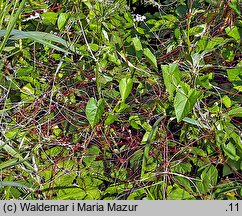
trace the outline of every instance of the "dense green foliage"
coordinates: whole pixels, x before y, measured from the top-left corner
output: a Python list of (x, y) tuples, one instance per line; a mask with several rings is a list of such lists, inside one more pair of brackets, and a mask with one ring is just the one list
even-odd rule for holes
[(242, 33), (241, 1), (236, 0), (224, 1), (203, 0), (173, 1), (143, 1), (144, 6), (150, 5), (155, 10), (139, 16), (132, 15), (131, 10), (137, 1), (132, 1), (132, 7), (124, 0), (107, 1), (103, 0), (76, 0), (48, 1), (35, 0), (29, 1), (14, 1), (0, 0), (0, 7), (0, 188), (0, 199), (177, 199), (241, 199), (242, 195), (242, 57), (241, 37)]

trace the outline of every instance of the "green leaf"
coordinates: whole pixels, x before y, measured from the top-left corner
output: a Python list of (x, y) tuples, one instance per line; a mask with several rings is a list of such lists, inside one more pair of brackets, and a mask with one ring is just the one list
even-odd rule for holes
[(157, 62), (156, 58), (151, 51), (147, 48), (145, 48), (143, 52), (147, 60), (153, 67), (157, 68)]
[(238, 15), (241, 15), (240, 2), (239, 0), (230, 0), (232, 1), (228, 1), (228, 3), (229, 7), (233, 9)]
[(133, 84), (133, 79), (131, 78), (126, 77), (122, 79), (121, 79), (119, 83), (119, 89), (122, 100), (124, 102), (127, 98), (131, 92)]
[(237, 68), (227, 69), (227, 72), (229, 81), (231, 81), (234, 86), (237, 87), (242, 88), (242, 67), (235, 67)]
[(190, 118), (186, 117), (182, 119), (184, 120), (183, 121), (196, 126), (203, 128), (209, 128), (205, 125), (203, 125), (198, 121), (197, 120)]
[(197, 186), (200, 192), (200, 193), (205, 194), (209, 192), (217, 183), (218, 177), (218, 171), (214, 165), (210, 165), (210, 166), (205, 168), (202, 173), (201, 176), (201, 182), (197, 182)]
[(192, 165), (189, 163), (184, 163), (186, 162), (178, 164), (177, 163), (176, 161), (174, 164), (172, 162), (173, 167), (172, 171), (178, 173), (183, 173), (181, 174), (190, 173), (191, 171)]
[(128, 196), (127, 200), (142, 200), (145, 195), (145, 189), (141, 188), (142, 189), (138, 189), (133, 192)]
[(185, 190), (181, 188), (176, 185), (174, 186), (168, 186), (167, 191), (167, 199), (170, 200), (186, 200), (195, 199), (194, 196), (189, 193)]
[(57, 27), (58, 25), (59, 30), (63, 30), (63, 29), (65, 26), (69, 18), (69, 14), (67, 13), (61, 13), (58, 18), (57, 23)]
[(186, 16), (187, 12), (187, 6), (184, 4), (179, 4), (179, 5), (176, 10), (175, 13), (176, 11), (176, 13), (179, 17), (184, 18)]
[(205, 179), (209, 179), (209, 181), (210, 185), (215, 186), (217, 182), (218, 178), (218, 171), (214, 165), (210, 165), (209, 167), (205, 168), (205, 169), (202, 173), (201, 178), (203, 179), (207, 178)]
[(134, 128), (138, 130), (142, 124), (138, 115), (131, 115), (129, 118), (130, 125)]
[(138, 59), (141, 59), (142, 57), (142, 48), (143, 50), (142, 45), (139, 38), (137, 36), (134, 38), (132, 38), (132, 41), (134, 45), (134, 47), (136, 51), (136, 55)]
[(174, 91), (175, 91), (177, 86), (178, 86), (181, 81), (181, 73), (179, 69), (177, 64), (170, 64), (168, 65), (163, 65), (161, 66), (162, 70), (163, 80), (164, 78), (164, 83), (170, 96), (173, 96)]
[(78, 200), (76, 199), (83, 200), (87, 195), (87, 194), (83, 189), (75, 187), (76, 186), (71, 186), (64, 188), (58, 191), (57, 195), (57, 199), (60, 200)]
[(223, 43), (224, 42), (224, 38), (220, 37), (212, 37), (214, 38), (210, 39), (206, 47), (206, 50), (208, 50), (212, 49), (217, 46)]
[(196, 147), (192, 147), (191, 150), (191, 154), (198, 155), (205, 158), (207, 157), (207, 154), (201, 149)]
[(99, 48), (98, 44), (96, 44), (92, 43), (91, 45), (90, 43), (90, 48), (95, 52), (99, 50)]
[(62, 129), (59, 128), (58, 125), (56, 125), (52, 128), (53, 130), (53, 134), (57, 137), (58, 137), (63, 133)]
[(144, 28), (138, 27), (136, 27), (137, 32), (142, 35), (145, 34)]
[(22, 90), (21, 96), (20, 94), (22, 100), (25, 102), (33, 102), (35, 98), (34, 93), (35, 95), (35, 90), (29, 82), (28, 84), (24, 85), (26, 86), (23, 86), (21, 90)]
[(115, 106), (114, 111), (118, 113), (121, 113), (125, 111), (129, 108), (130, 108), (130, 105), (127, 104), (123, 102), (119, 103)]
[[(144, 151), (142, 163), (141, 174), (141, 178), (143, 178), (147, 167), (147, 163), (149, 156), (150, 146), (154, 136), (155, 136), (158, 128), (158, 124), (166, 117), (164, 116), (162, 116), (158, 118), (152, 127), (147, 123), (145, 121), (142, 125), (142, 126), (146, 131), (145, 135), (144, 135), (142, 140), (141, 143), (145, 143), (146, 145)], [(144, 139), (144, 138), (147, 133), (148, 135), (148, 137)]]
[(31, 189), (26, 186), (22, 184), (15, 182), (6, 182), (0, 181), (0, 187), (8, 186), (9, 187), (18, 187), (22, 188), (26, 190), (28, 190)]
[(227, 144), (223, 144), (222, 147), (223, 150), (226, 155), (231, 159), (235, 161), (237, 161), (241, 158), (236, 154), (236, 149), (234, 145), (230, 142)]
[[(18, 20), (23, 9), (25, 5), (26, 1), (27, 0), (23, 0), (19, 5), (17, 10), (13, 17), (10, 18), (7, 28), (7, 30), (3, 30), (6, 32), (2, 35), (0, 35), (0, 36), (4, 36), (4, 38), (0, 45), (0, 55), (5, 46), (13, 29), (16, 24), (17, 20)], [(2, 13), (2, 4), (1, 6), (1, 13)], [(1, 15), (1, 19), (5, 17), (2, 17), (2, 14)]]
[(17, 152), (9, 145), (4, 143), (0, 143), (0, 149), (2, 148), (10, 155), (14, 158), (19, 160), (18, 164), (19, 162), (20, 164), (20, 160), (22, 164), (23, 162), (30, 170), (35, 171), (35, 170), (32, 166), (31, 164), (26, 161), (25, 160), (22, 156), (22, 155)]
[(232, 117), (242, 117), (242, 107), (237, 107), (235, 108), (234, 108), (228, 112), (228, 115)]
[(97, 102), (98, 101), (94, 98), (90, 98), (87, 104), (86, 109), (86, 115), (88, 120), (92, 127), (93, 127), (99, 122), (104, 111), (105, 104), (103, 99), (101, 99)]
[(238, 26), (232, 26), (232, 28), (228, 27), (225, 29), (226, 32), (228, 36), (232, 37), (234, 40), (239, 41), (241, 38), (239, 31), (240, 30), (236, 27)]
[(119, 48), (123, 47), (122, 46), (122, 41), (118, 34), (113, 33), (111, 38), (114, 44), (118, 45)]
[(226, 95), (224, 95), (222, 99), (222, 101), (226, 108), (230, 108), (232, 104), (231, 99)]
[(11, 167), (16, 165), (20, 163), (18, 162), (22, 162), (18, 159), (11, 159), (6, 161), (5, 161), (1, 163), (0, 164), (0, 170), (4, 170), (3, 169)]
[(136, 36), (137, 37), (133, 38), (132, 39), (136, 52), (141, 51), (143, 49), (142, 46), (142, 45), (138, 37)]
[(54, 12), (46, 12), (42, 14), (41, 15), (42, 19), (43, 17), (43, 23), (46, 24), (51, 24), (55, 25), (57, 20), (58, 14)]
[(108, 125), (112, 124), (114, 122), (118, 119), (119, 115), (117, 114), (108, 114), (108, 115), (104, 123), (105, 126)]
[(34, 95), (35, 90), (34, 89), (30, 83), (26, 84), (26, 85), (22, 87), (22, 92), (28, 95)]
[(179, 89), (175, 96), (174, 103), (175, 112), (178, 123), (179, 122), (189, 114), (192, 110), (194, 105), (201, 94), (201, 93), (199, 90), (193, 89), (188, 90), (187, 92), (187, 89), (180, 88), (182, 89)]
[[(60, 51), (66, 53), (68, 53), (68, 51), (61, 48), (61, 47), (54, 45), (47, 41), (50, 41), (58, 43), (68, 48), (73, 51), (74, 50), (71, 46), (70, 48), (68, 44), (66, 41), (59, 37), (49, 33), (34, 31), (30, 31), (26, 32), (19, 30), (12, 30), (10, 34), (11, 35), (12, 35), (11, 39), (13, 40), (26, 39), (31, 39), (41, 44), (45, 45), (49, 47)], [(0, 37), (5, 35), (8, 32), (5, 30), (0, 30)]]
[(193, 190), (191, 186), (191, 182), (186, 178), (181, 176), (175, 176), (173, 177), (175, 182), (184, 189), (188, 192), (192, 194), (193, 194)]

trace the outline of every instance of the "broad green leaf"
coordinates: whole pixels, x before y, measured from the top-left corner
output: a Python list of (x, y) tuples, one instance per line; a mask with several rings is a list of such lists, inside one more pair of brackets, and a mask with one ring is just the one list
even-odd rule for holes
[(58, 186), (67, 186), (72, 185), (73, 180), (76, 178), (76, 173), (72, 172), (74, 173), (70, 173), (69, 175), (61, 175), (61, 177), (57, 178), (55, 182), (55, 185)]
[(228, 112), (228, 115), (232, 117), (242, 117), (242, 107), (237, 107), (235, 108), (234, 108)]
[(84, 200), (87, 195), (87, 194), (83, 189), (79, 188), (78, 188), (75, 186), (71, 186), (67, 187), (63, 187), (65, 188), (59, 190), (57, 194), (57, 198), (55, 199), (62, 200), (74, 200), (78, 199), (80, 200)]
[(224, 38), (220, 37), (215, 37), (211, 39), (210, 39), (206, 47), (206, 49), (210, 50), (211, 49), (212, 49), (217, 46), (223, 43), (224, 42)]
[(241, 38), (239, 31), (240, 30), (236, 27), (238, 26), (232, 26), (232, 28), (228, 27), (225, 29), (226, 32), (228, 36), (232, 37), (234, 40), (239, 41)]
[(30, 83), (26, 84), (26, 85), (22, 87), (22, 92), (28, 95), (34, 95), (35, 91), (31, 84)]
[(145, 33), (144, 28), (138, 27), (136, 27), (137, 32), (142, 35), (146, 34)]
[(129, 108), (130, 108), (130, 105), (127, 104), (123, 102), (119, 103), (115, 106), (114, 111), (118, 113), (121, 113), (125, 111)]
[(200, 24), (202, 25), (197, 25), (191, 28), (189, 34), (190, 36), (195, 35), (196, 36), (200, 36), (202, 32), (203, 32), (206, 27), (206, 25), (204, 24)]
[(176, 28), (174, 32), (174, 34), (176, 38), (176, 39), (180, 40), (181, 38), (181, 32), (179, 28)]
[(55, 157), (61, 154), (63, 154), (63, 148), (59, 146), (58, 146), (51, 148), (45, 151), (45, 153), (48, 155), (52, 155), (50, 156)]
[(223, 150), (226, 155), (231, 159), (235, 161), (237, 161), (241, 158), (236, 154), (236, 149), (234, 145), (230, 142), (227, 144), (223, 144), (222, 147)]
[(207, 179), (209, 180), (209, 184), (213, 186), (215, 186), (217, 182), (218, 178), (218, 171), (214, 165), (210, 165), (209, 167), (205, 168), (201, 175), (201, 179)]
[(131, 115), (129, 118), (130, 125), (134, 128), (138, 130), (142, 124), (138, 115)]
[(177, 64), (170, 64), (168, 65), (163, 65), (161, 66), (162, 70), (163, 80), (164, 78), (164, 83), (170, 96), (173, 96), (174, 91), (175, 91), (177, 86), (178, 86), (181, 81), (181, 73), (179, 69)]
[(127, 200), (142, 200), (144, 198), (145, 194), (146, 194), (145, 189), (141, 188), (142, 189), (138, 189), (133, 192), (128, 196)]
[(239, 90), (237, 91), (242, 92), (242, 85), (238, 86), (235, 86), (234, 89)]
[(99, 48), (98, 44), (92, 43), (91, 45), (90, 43), (90, 47), (94, 52), (95, 50), (95, 52), (99, 50)]
[(121, 79), (119, 83), (119, 89), (122, 101), (124, 102), (127, 98), (131, 92), (133, 84), (133, 79), (131, 78), (126, 77), (122, 79)]
[(181, 176), (175, 176), (173, 177), (176, 183), (188, 192), (192, 194), (193, 194), (193, 190), (191, 186), (191, 183), (188, 179)]
[(41, 15), (42, 19), (43, 17), (43, 23), (47, 24), (51, 24), (55, 25), (57, 20), (58, 15), (59, 14), (54, 12), (50, 11), (52, 12), (46, 12), (42, 14)]
[(233, 173), (233, 172), (229, 166), (225, 163), (223, 166), (223, 177)]
[(194, 119), (186, 117), (182, 119), (184, 120), (183, 121), (196, 126), (203, 128), (208, 128), (208, 127), (202, 124), (198, 121)]
[(114, 44), (118, 45), (119, 48), (123, 47), (122, 46), (122, 41), (119, 35), (114, 33), (114, 35), (113, 33), (111, 38)]
[(137, 52), (142, 50), (142, 45), (139, 38), (137, 36), (134, 38), (132, 38), (133, 43), (136, 51)]
[(237, 90), (242, 91), (242, 67), (235, 67), (237, 68), (227, 69), (228, 78), (230, 82), (231, 80), (232, 84), (236, 87), (234, 88), (237, 88)]
[(174, 172), (183, 174), (188, 173), (192, 172), (191, 171), (192, 165), (189, 163), (184, 163), (186, 162), (182, 163), (179, 163), (176, 162), (172, 163), (172, 168), (173, 166), (172, 171)]
[(191, 152), (189, 153), (196, 155), (198, 155), (205, 158), (207, 157), (207, 154), (201, 149), (196, 147), (192, 147), (191, 150)]
[(202, 37), (197, 43), (195, 47), (196, 51), (196, 52), (200, 53), (200, 52), (204, 51), (208, 43), (208, 35), (207, 37), (206, 35)]
[(224, 95), (222, 99), (222, 101), (226, 108), (230, 108), (232, 104), (231, 99), (226, 95)]
[(179, 122), (189, 114), (192, 110), (194, 105), (201, 94), (201, 92), (200, 91), (195, 89), (190, 89), (187, 94), (186, 92), (187, 90), (183, 91), (185, 90), (182, 88), (177, 91), (174, 101), (174, 105), (176, 117), (178, 122)]
[(176, 11), (175, 11), (178, 16), (182, 18), (184, 18), (186, 16), (187, 12), (187, 6), (184, 4), (179, 4), (179, 5), (176, 9)]
[(86, 115), (89, 122), (92, 127), (93, 127), (99, 122), (104, 111), (105, 104), (103, 99), (101, 99), (98, 101), (94, 98), (90, 98), (87, 104), (86, 109)]
[(63, 133), (61, 132), (63, 132), (61, 128), (58, 127), (58, 125), (55, 125), (52, 129), (53, 134), (58, 137)]
[(63, 30), (63, 29), (65, 26), (69, 18), (69, 14), (67, 13), (61, 13), (58, 18), (57, 23), (57, 27), (58, 25), (59, 30)]
[(214, 165), (210, 165), (210, 166), (205, 168), (202, 173), (201, 176), (201, 181), (197, 182), (197, 186), (199, 190), (200, 193), (205, 194), (209, 192), (217, 183), (218, 179), (218, 171)]
[(35, 98), (34, 93), (35, 95), (35, 90), (29, 82), (28, 84), (24, 85), (26, 86), (23, 86), (21, 90), (22, 90), (21, 96), (20, 94), (22, 100), (25, 102), (33, 102)]
[(132, 40), (136, 53), (137, 58), (140, 60), (142, 57), (142, 48), (143, 50), (142, 45), (139, 38), (137, 36), (134, 38), (132, 38)]
[(112, 124), (114, 122), (118, 119), (119, 115), (117, 114), (108, 114), (108, 115), (104, 123), (105, 126), (108, 125)]
[(157, 62), (156, 58), (152, 52), (147, 48), (145, 48), (143, 52), (143, 53), (145, 56), (147, 60), (153, 67), (157, 68)]
[(100, 199), (100, 190), (96, 187), (90, 187), (86, 189), (87, 196), (84, 198), (87, 200), (96, 200)]
[(168, 186), (167, 191), (167, 199), (170, 200), (188, 200), (195, 199), (194, 196), (189, 193), (185, 190), (176, 185), (174, 186)]

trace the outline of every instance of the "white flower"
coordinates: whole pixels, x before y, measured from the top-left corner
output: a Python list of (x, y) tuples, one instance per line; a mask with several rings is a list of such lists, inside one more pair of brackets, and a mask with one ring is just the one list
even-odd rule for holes
[(142, 22), (146, 20), (146, 17), (143, 15), (144, 16), (137, 14), (132, 15), (134, 16), (134, 17), (133, 21), (136, 22)]
[(144, 15), (140, 18), (142, 18), (142, 21), (146, 20), (146, 17)]

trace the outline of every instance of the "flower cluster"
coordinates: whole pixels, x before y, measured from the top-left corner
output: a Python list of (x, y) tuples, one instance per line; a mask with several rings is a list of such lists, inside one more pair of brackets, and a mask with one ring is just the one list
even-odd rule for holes
[(146, 18), (143, 14), (143, 16), (138, 14), (133, 14), (134, 19), (132, 20), (135, 22), (142, 22), (146, 20)]

